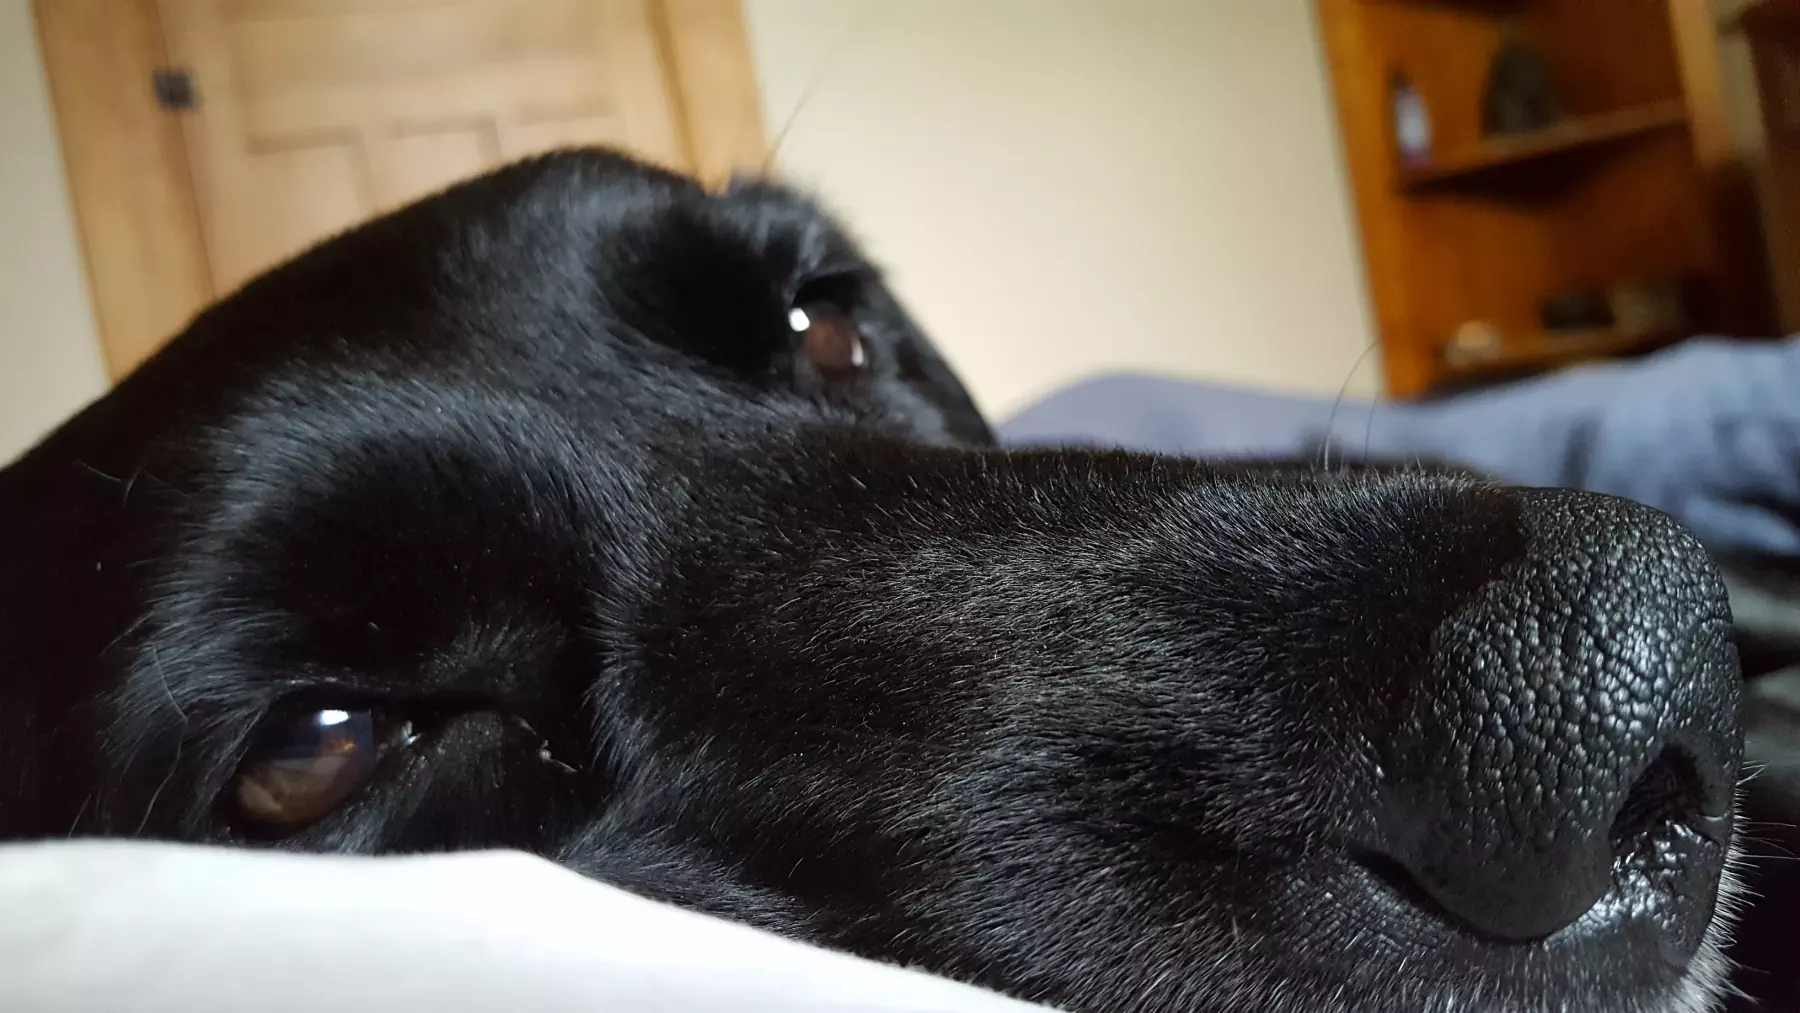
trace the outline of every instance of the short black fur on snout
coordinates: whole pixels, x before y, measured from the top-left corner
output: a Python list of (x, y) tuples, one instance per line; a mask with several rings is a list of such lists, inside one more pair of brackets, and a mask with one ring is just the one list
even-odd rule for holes
[[(1210, 464), (1121, 453), (999, 451), (965, 392), (853, 244), (820, 211), (779, 186), (747, 182), (720, 194), (607, 153), (565, 153), (500, 171), (333, 239), (222, 301), (156, 358), (0, 477), (0, 838), (96, 834), (363, 852), (515, 846), (655, 898), (1088, 1013), (1178, 1011), (1699, 1011), (1720, 988), (1738, 735), (1738, 679), (1722, 586), (1698, 545), (1663, 514), (1599, 496), (1500, 488), (1448, 473)], [(317, 708), (383, 714), (407, 727), (353, 794), (316, 820), (278, 835), (247, 827), (231, 801), (234, 775), (270, 727)], [(853, 320), (859, 351), (827, 362), (798, 340), (797, 303)]]

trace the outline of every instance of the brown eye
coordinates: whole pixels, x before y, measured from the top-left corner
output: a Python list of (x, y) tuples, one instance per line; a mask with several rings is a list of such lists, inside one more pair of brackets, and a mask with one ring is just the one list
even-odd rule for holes
[(240, 816), (272, 832), (296, 831), (323, 818), (357, 791), (372, 774), (378, 753), (375, 718), (369, 711), (328, 709), (314, 712), (265, 730), (240, 766), (230, 789)]
[(800, 337), (805, 356), (820, 373), (828, 378), (838, 378), (855, 372), (864, 366), (867, 358), (861, 334), (853, 317), (846, 311), (828, 302), (810, 301), (794, 306), (789, 312), (789, 325)]

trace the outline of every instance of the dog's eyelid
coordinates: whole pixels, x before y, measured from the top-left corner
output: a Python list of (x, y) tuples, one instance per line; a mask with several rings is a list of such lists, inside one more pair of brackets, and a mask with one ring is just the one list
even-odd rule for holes
[(879, 274), (869, 265), (851, 262), (823, 264), (799, 276), (790, 293), (788, 301), (792, 304), (821, 300), (840, 303), (846, 300), (853, 303), (859, 298), (864, 288), (879, 281)]
[(266, 704), (262, 711), (264, 723), (295, 718), (324, 709), (366, 710), (391, 715), (403, 715), (424, 720), (473, 711), (506, 710), (505, 705), (490, 694), (475, 690), (426, 684), (404, 685), (384, 678), (310, 678), (296, 683)]
[(825, 257), (799, 271), (802, 282), (848, 276), (860, 279), (871, 279), (878, 276), (879, 272), (873, 265), (858, 259), (846, 257)]

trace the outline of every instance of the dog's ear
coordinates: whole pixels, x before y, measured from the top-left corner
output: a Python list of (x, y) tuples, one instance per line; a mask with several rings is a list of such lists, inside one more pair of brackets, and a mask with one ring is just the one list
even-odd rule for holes
[(83, 814), (67, 811), (73, 787), (93, 784), (93, 760), (79, 743), (92, 741), (98, 718), (94, 705), (105, 689), (93, 656), (111, 617), (104, 585), (113, 578), (105, 564), (121, 557), (108, 547), (115, 537), (105, 532), (91, 508), (99, 476), (80, 470), (76, 460), (41, 446), (0, 472), (0, 772), (0, 838), (64, 835), (77, 829)]
[(65, 836), (98, 825), (99, 753), (109, 698), (121, 677), (123, 649), (148, 600), (155, 561), (167, 552), (161, 541), (175, 537), (181, 494), (173, 483), (175, 462), (155, 460), (154, 449), (191, 399), (182, 377), (194, 373), (159, 356), (0, 472), (0, 772), (0, 837)]

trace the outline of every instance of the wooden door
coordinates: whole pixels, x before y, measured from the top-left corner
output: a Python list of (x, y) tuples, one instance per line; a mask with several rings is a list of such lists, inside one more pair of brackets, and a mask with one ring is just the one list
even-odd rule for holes
[[(753, 75), (736, 0), (37, 0), (36, 9), (107, 358), (115, 376), (128, 371), (205, 303), (331, 234), (467, 177), (536, 152), (572, 145), (606, 144), (708, 180), (761, 160), (763, 138)], [(190, 96), (168, 94), (171, 79), (185, 86)], [(159, 101), (152, 86), (157, 71), (165, 84)]]
[(680, 170), (689, 170), (646, 0), (159, 0), (169, 61), (190, 74), (198, 103), (182, 119), (214, 288), (224, 292), (325, 236), (491, 167), (549, 148), (575, 144), (607, 144), (632, 149)]

